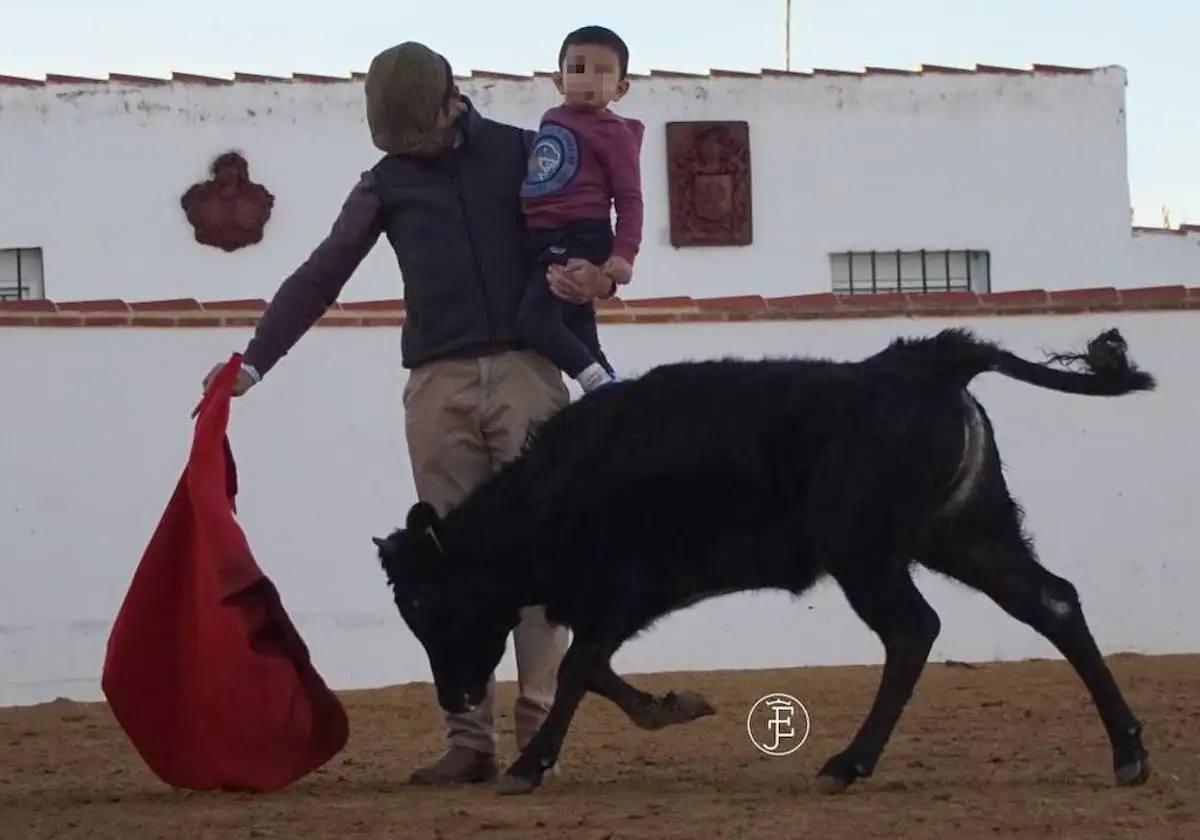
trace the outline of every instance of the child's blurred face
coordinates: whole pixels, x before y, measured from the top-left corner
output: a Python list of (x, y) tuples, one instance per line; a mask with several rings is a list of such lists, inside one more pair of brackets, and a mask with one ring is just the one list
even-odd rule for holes
[(597, 110), (607, 107), (611, 102), (618, 100), (627, 92), (629, 85), (628, 80), (622, 78), (618, 53), (610, 47), (589, 44), (581, 45), (572, 44), (567, 46), (560, 73), (555, 78), (556, 85), (567, 105)]

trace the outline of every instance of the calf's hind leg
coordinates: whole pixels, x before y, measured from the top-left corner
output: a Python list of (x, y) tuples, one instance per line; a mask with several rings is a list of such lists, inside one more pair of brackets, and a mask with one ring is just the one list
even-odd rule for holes
[(1021, 533), (1015, 512), (1010, 508), (1000, 527), (979, 525), (960, 531), (924, 563), (986, 594), (1009, 614), (1033, 628), (1050, 641), (1073, 666), (1092, 697), (1111, 744), (1116, 783), (1123, 786), (1142, 784), (1151, 775), (1148, 754), (1141, 741), (1142, 726), (1130, 709), (1098, 649), (1086, 621), (1074, 585), (1041, 567)]

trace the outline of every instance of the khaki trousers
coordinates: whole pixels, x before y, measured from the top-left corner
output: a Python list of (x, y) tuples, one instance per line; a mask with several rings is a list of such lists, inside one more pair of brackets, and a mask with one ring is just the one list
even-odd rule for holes
[[(534, 351), (512, 351), (478, 358), (434, 361), (412, 371), (404, 390), (407, 441), (418, 497), (444, 514), (492, 472), (519, 453), (531, 425), (546, 419), (568, 403), (568, 393), (558, 369)], [(568, 630), (548, 624), (541, 606), (523, 609), (522, 617), (513, 634), (519, 689), (513, 715), (518, 750), (523, 749), (542, 723), (554, 699), (558, 667), (569, 642)], [(492, 677), (483, 703), (467, 714), (446, 716), (449, 743), (494, 755), (496, 748), (493, 719), (495, 681)]]

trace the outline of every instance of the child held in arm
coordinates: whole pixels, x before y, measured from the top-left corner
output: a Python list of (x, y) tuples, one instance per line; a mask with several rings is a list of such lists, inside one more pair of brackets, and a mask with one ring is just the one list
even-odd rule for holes
[[(577, 257), (602, 267), (612, 282), (610, 297), (619, 285), (629, 283), (641, 240), (643, 213), (639, 158), (644, 130), (642, 122), (616, 115), (607, 106), (626, 95), (629, 51), (620, 37), (604, 27), (589, 26), (572, 32), (562, 43), (555, 83), (564, 101), (544, 114), (533, 144), (521, 196), (526, 223), (531, 271), (517, 320), (519, 336), (579, 383), (586, 393), (617, 380), (614, 371), (600, 348), (593, 303), (573, 304), (554, 297), (547, 283), (547, 267)], [(614, 205), (617, 217), (614, 234), (611, 218)]]

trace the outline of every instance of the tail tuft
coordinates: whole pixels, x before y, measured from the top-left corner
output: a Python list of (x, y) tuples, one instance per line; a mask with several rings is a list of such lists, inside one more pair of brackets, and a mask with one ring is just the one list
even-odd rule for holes
[(1100, 381), (1121, 387), (1125, 391), (1151, 391), (1157, 386), (1153, 376), (1140, 370), (1130, 360), (1127, 354), (1127, 343), (1119, 331), (1113, 327), (1089, 341), (1085, 353), (1060, 353), (1048, 354), (1048, 362), (1070, 367), (1082, 364), (1088, 373)]

